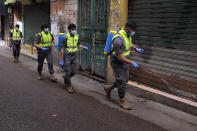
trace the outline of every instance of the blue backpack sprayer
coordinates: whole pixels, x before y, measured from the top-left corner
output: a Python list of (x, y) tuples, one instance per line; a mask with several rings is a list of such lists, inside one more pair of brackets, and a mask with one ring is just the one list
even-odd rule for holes
[[(109, 55), (114, 51), (110, 48), (112, 48), (112, 41), (114, 37), (117, 33), (116, 31), (110, 31), (108, 34), (108, 35), (105, 46), (104, 51), (105, 56), (106, 55)], [(130, 52), (134, 52), (136, 51), (132, 51)]]
[(112, 41), (113, 37), (118, 33), (115, 31), (110, 31), (108, 34), (107, 41), (106, 39), (106, 44), (104, 50), (104, 54), (106, 55), (110, 55), (112, 52), (111, 47), (112, 49)]
[[(66, 38), (66, 33), (59, 33), (58, 38), (58, 50), (60, 51), (62, 47), (62, 40), (65, 36)], [(88, 47), (84, 46), (82, 46), (82, 48), (88, 50)]]

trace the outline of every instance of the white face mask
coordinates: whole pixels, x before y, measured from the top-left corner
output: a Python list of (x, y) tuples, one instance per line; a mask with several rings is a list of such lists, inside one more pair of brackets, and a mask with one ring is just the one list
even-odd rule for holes
[(133, 30), (130, 34), (131, 37), (135, 35), (135, 32)]
[(46, 28), (43, 30), (47, 33), (50, 31), (48, 30), (50, 29)]
[(77, 34), (77, 31), (76, 30), (72, 30), (71, 33), (72, 37), (73, 36)]
[(16, 31), (20, 30), (18, 29), (20, 28), (16, 28)]

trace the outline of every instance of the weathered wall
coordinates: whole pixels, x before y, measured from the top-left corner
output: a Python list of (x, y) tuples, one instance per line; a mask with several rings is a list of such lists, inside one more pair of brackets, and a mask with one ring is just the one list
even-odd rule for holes
[(22, 11), (21, 7), (16, 7), (14, 10), (14, 25), (16, 25), (17, 21), (18, 20), (22, 21)]
[[(55, 2), (51, 2), (51, 30), (54, 34), (56, 41), (58, 37), (58, 34), (63, 32), (67, 32), (67, 27), (69, 23), (72, 23), (77, 24), (77, 5), (78, 1), (76, 0), (58, 0)], [(57, 49), (54, 49), (54, 62), (57, 64), (59, 60), (59, 53)]]
[(117, 30), (121, 28), (121, 20), (120, 22), (121, 18), (121, 13), (120, 6), (121, 8), (120, 3), (121, 5), (120, 0), (111, 0), (110, 6), (110, 10), (109, 23), (109, 30)]
[[(111, 0), (110, 4), (110, 8), (109, 23), (108, 28), (109, 32), (111, 30), (118, 31), (123, 26), (124, 26), (127, 21), (128, 11), (128, 0)], [(114, 77), (112, 69), (110, 63), (110, 56), (108, 56), (107, 73), (107, 78), (106, 76), (108, 83), (112, 83), (114, 79)]]
[(124, 26), (127, 21), (128, 13), (128, 0), (111, 0), (110, 7), (109, 25), (109, 30), (114, 30), (118, 31), (122, 26)]
[(51, 28), (54, 33), (54, 35), (59, 35), (57, 34), (61, 32), (65, 32), (67, 31), (67, 27), (69, 23), (73, 23), (77, 24), (77, 0), (58, 0), (55, 2), (51, 2)]

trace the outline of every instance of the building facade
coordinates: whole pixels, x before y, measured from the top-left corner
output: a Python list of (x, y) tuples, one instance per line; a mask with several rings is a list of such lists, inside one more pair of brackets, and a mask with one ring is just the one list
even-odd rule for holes
[[(104, 55), (103, 51), (108, 32), (112, 30), (118, 31), (126, 22), (131, 20), (136, 22), (137, 26), (136, 34), (132, 42), (146, 51), (141, 55), (132, 52), (131, 59), (135, 61), (141, 66), (140, 70), (130, 69), (130, 80), (132, 80), (152, 86), (162, 90), (175, 91), (179, 90), (180, 96), (182, 91), (186, 91), (197, 95), (197, 62), (196, 64), (197, 49), (196, 45), (197, 41), (197, 26), (195, 22), (197, 19), (195, 14), (197, 13), (197, 3), (192, 1), (174, 0), (151, 0), (147, 1), (143, 0), (35, 0), (34, 2), (30, 1), (21, 0), (22, 5), (21, 9), (23, 13), (20, 13), (20, 8), (14, 12), (15, 23), (22, 21), (23, 30), (25, 39), (29, 44), (32, 43), (35, 33), (39, 32), (41, 24), (49, 24), (56, 40), (59, 33), (67, 32), (67, 27), (69, 23), (73, 23), (77, 24), (78, 32), (80, 36), (81, 43), (90, 49), (87, 51), (80, 51), (79, 56), (79, 66), (82, 71), (90, 75), (97, 76), (110, 83), (113, 81), (113, 73), (110, 66), (110, 56)], [(57, 49), (54, 49), (54, 59), (56, 64), (58, 64), (59, 58), (59, 53)]]
[[(81, 69), (87, 71), (92, 74), (102, 77), (109, 82), (113, 82), (113, 74), (110, 65), (110, 58), (103, 54), (103, 50), (108, 30), (119, 30), (128, 21), (134, 21), (137, 25), (137, 29), (135, 37), (133, 39), (133, 43), (145, 50), (144, 54), (140, 55), (136, 53), (131, 53), (131, 59), (137, 62), (141, 67), (138, 71), (130, 67), (130, 80), (134, 80), (138, 82), (152, 86), (164, 91), (172, 92), (192, 98), (196, 99), (195, 95), (185, 93), (184, 91), (197, 94), (197, 65), (196, 61), (197, 51), (196, 44), (197, 40), (196, 33), (197, 27), (195, 22), (196, 20), (195, 13), (197, 13), (197, 3), (192, 1), (181, 1), (177, 2), (176, 0), (170, 1), (162, 0), (156, 1), (152, 0), (148, 1), (140, 0), (111, 0), (109, 1), (79, 0), (78, 11), (79, 12), (78, 19), (79, 33), (84, 43), (91, 49), (90, 52), (81, 52)], [(101, 31), (102, 27), (106, 29)], [(107, 24), (103, 23), (107, 21)], [(99, 27), (100, 20), (101, 22)]]

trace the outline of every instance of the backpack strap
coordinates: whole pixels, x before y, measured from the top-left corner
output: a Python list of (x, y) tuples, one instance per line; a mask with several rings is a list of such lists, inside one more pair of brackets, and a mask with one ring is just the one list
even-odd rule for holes
[(40, 34), (41, 42), (42, 43), (44, 43), (43, 39), (44, 41), (42, 34), (42, 32), (38, 33), (39, 36)]
[[(124, 40), (120, 34), (119, 33), (115, 35), (112, 39), (112, 43), (113, 45), (113, 40), (118, 37), (119, 37), (123, 40)], [(112, 54), (115, 50), (113, 48), (108, 54), (107, 52), (107, 56)], [(115, 38), (115, 36), (116, 36), (116, 37)]]
[(53, 33), (51, 32), (48, 33), (52, 36), (50, 37), (53, 37)]

